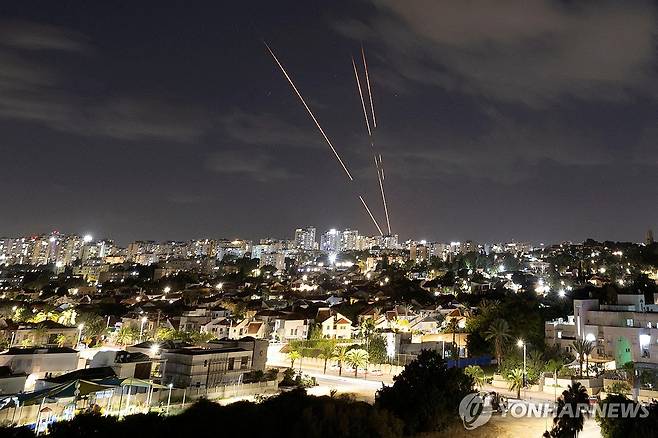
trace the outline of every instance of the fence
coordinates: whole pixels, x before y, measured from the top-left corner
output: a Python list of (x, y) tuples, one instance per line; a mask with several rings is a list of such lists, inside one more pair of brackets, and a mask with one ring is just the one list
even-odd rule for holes
[[(76, 401), (72, 398), (62, 399), (55, 403), (47, 403), (23, 406), (15, 408), (7, 408), (0, 411), (0, 423), (7, 423), (21, 425), (31, 425), (35, 423), (38, 417), (41, 424), (49, 423), (55, 420), (67, 419), (71, 417), (76, 409), (83, 409), (94, 403), (100, 406), (106, 415), (126, 415), (153, 410), (166, 410), (169, 398), (169, 389), (154, 390), (149, 400), (147, 388), (129, 387), (123, 387), (110, 391), (106, 391), (107, 396), (94, 397), (90, 395), (89, 399)], [(170, 410), (178, 410), (197, 399), (204, 398), (212, 400), (252, 396), (258, 394), (272, 394), (278, 392), (277, 381), (266, 381), (253, 383), (228, 385), (209, 388), (171, 388)]]

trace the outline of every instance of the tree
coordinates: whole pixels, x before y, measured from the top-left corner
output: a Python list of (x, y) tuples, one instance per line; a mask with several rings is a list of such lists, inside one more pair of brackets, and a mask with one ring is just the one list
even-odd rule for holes
[(106, 334), (107, 328), (107, 324), (105, 319), (95, 314), (87, 314), (80, 317), (78, 321), (84, 325), (83, 335), (89, 344), (95, 343), (99, 343), (102, 335)]
[(393, 385), (384, 387), (376, 393), (375, 406), (393, 413), (405, 423), (404, 436), (410, 436), (423, 432), (431, 432), (444, 430), (458, 420), (458, 407), (460, 402), (465, 396), (473, 391), (473, 383), (471, 378), (458, 368), (448, 368), (446, 363), (437, 351), (422, 350), (416, 359), (407, 365), (399, 375), (395, 376)]
[(499, 368), (501, 367), (503, 358), (503, 351), (506, 343), (510, 341), (512, 338), (509, 325), (506, 320), (500, 318), (495, 320), (494, 321), (485, 333), (485, 340), (494, 342), (495, 352)]
[(133, 343), (138, 336), (137, 330), (129, 325), (122, 325), (118, 331), (116, 335), (116, 343), (123, 346)]
[(633, 391), (633, 396), (636, 401), (637, 397), (637, 392), (635, 392), (636, 384), (635, 364), (631, 360), (622, 365), (622, 370), (625, 372), (626, 378), (629, 384)]
[(547, 432), (544, 436), (559, 438), (573, 437), (577, 436), (577, 433), (583, 430), (585, 410), (588, 406), (589, 398), (586, 388), (582, 386), (579, 382), (575, 382), (564, 391), (558, 401), (556, 416), (553, 420), (553, 426), (550, 432)]
[(557, 401), (557, 380), (559, 371), (564, 367), (563, 362), (559, 360), (555, 359), (550, 359), (546, 366), (546, 369), (553, 374), (554, 382), (554, 397), (556, 403)]
[(342, 368), (343, 366), (346, 362), (346, 358), (349, 347), (349, 346), (343, 344), (341, 345), (337, 345), (336, 349), (334, 353), (334, 357), (338, 360), (339, 370), (339, 376), (342, 376)]
[(452, 337), (451, 356), (453, 360), (457, 360), (459, 353), (458, 347), (456, 341), (456, 334), (459, 329), (459, 325), (456, 318), (451, 318), (447, 325), (446, 330), (452, 333)]
[(386, 362), (387, 356), (387, 348), (386, 341), (383, 336), (379, 335), (374, 335), (371, 339), (367, 349), (369, 356), (369, 360), (370, 362), (378, 365)]
[(326, 374), (327, 362), (335, 356), (336, 342), (334, 339), (328, 339), (324, 340), (320, 340), (318, 346), (319, 352), (318, 357), (324, 360), (323, 374)]
[(464, 373), (472, 379), (474, 383), (477, 387), (482, 388), (486, 382), (486, 379), (484, 371), (480, 366), (476, 365), (469, 365), (464, 369)]
[(345, 358), (348, 365), (352, 366), (354, 369), (355, 377), (357, 377), (358, 372), (358, 368), (362, 368), (366, 366), (368, 362), (369, 358), (368, 352), (363, 349), (354, 349), (347, 351)]
[[(587, 357), (592, 353), (593, 347), (593, 343), (585, 340), (580, 339), (573, 342), (572, 345), (574, 349), (578, 356), (579, 366), (579, 377), (582, 377), (582, 372), (583, 364), (587, 358), (587, 363), (588, 366), (588, 361)], [(587, 375), (589, 374), (587, 370)]]
[(359, 327), (359, 337), (365, 341), (366, 349), (367, 350), (372, 337), (375, 331), (375, 324), (374, 319), (368, 318), (361, 323)]
[(288, 357), (291, 363), (290, 369), (294, 368), (294, 364), (296, 360), (301, 358), (301, 353), (297, 350), (292, 350), (288, 352)]
[(508, 375), (507, 378), (509, 385), (509, 389), (513, 391), (516, 389), (517, 399), (520, 399), (520, 392), (524, 382), (524, 374), (522, 369), (516, 368), (511, 371)]
[(176, 332), (174, 329), (161, 327), (156, 330), (154, 335), (153, 337), (155, 341), (161, 341), (174, 340), (175, 338)]
[[(601, 429), (601, 435), (605, 438), (642, 437), (654, 436), (658, 427), (658, 403), (654, 402), (645, 406), (648, 415), (644, 416), (638, 403), (629, 399), (623, 395), (614, 395), (610, 394), (601, 403), (601, 410), (597, 411), (596, 420), (599, 424)], [(609, 412), (609, 404), (613, 404), (622, 408), (616, 408), (622, 412), (640, 412), (640, 414), (633, 417), (620, 415), (600, 415), (600, 413)]]
[(56, 342), (58, 346), (58, 347), (62, 347), (67, 343), (68, 339), (68, 337), (67, 336), (63, 334), (59, 334), (56, 338)]

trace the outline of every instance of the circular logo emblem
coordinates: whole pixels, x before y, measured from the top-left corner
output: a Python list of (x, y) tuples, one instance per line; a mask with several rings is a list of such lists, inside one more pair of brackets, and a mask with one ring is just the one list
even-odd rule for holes
[(477, 393), (472, 393), (464, 397), (459, 404), (459, 415), (463, 422), (464, 426), (467, 430), (472, 430), (487, 423), (491, 417), (491, 409), (485, 409), (485, 405), (483, 397)]

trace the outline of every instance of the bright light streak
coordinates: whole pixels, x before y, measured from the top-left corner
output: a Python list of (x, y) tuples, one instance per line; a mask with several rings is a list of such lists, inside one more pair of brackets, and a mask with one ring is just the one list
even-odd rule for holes
[(369, 136), (372, 136), (372, 133), (364, 100), (362, 90), (358, 73), (354, 58), (352, 56), (352, 61), (356, 82), (361, 102), (367, 129)]
[(359, 195), (359, 199), (360, 199), (363, 205), (371, 218), (373, 222), (377, 228), (381, 236), (383, 233), (380, 227), (366, 203), (361, 195)]
[(288, 81), (312, 119), (321, 133), (323, 137), (333, 152), (335, 156), (344, 170), (350, 181), (354, 180), (348, 169), (341, 158), (316, 118), (292, 80), (270, 47), (267, 43), (265, 43), (266, 47)]
[(361, 51), (365, 74), (366, 81), (370, 104), (372, 114), (373, 124), (374, 129), (377, 127), (372, 95), (367, 63), (363, 46), (361, 46)]
[[(354, 69), (354, 77), (356, 80), (356, 86), (359, 91), (359, 97), (361, 100), (361, 107), (363, 110), (363, 116), (366, 121), (366, 127), (368, 131), (368, 135), (370, 138), (370, 147), (373, 152), (373, 158), (375, 162), (375, 169), (377, 172), (377, 180), (379, 183), (379, 187), (382, 197), (382, 203), (384, 206), (384, 213), (386, 216), (386, 226), (388, 230), (388, 234), (391, 234), (391, 222), (388, 215), (388, 206), (386, 203), (386, 194), (384, 193), (383, 174), (381, 170), (381, 154), (379, 157), (379, 163), (377, 160), (377, 156), (375, 153), (375, 144), (372, 135), (372, 131), (370, 128), (370, 122), (368, 119), (368, 111), (364, 100), (363, 99), (363, 92), (361, 88), (361, 82), (359, 79), (359, 73), (356, 68), (356, 62), (354, 62), (354, 57), (352, 57), (352, 66)], [(372, 96), (370, 96), (370, 104), (372, 107)], [(368, 92), (370, 92), (370, 85), (368, 85)], [(361, 51), (363, 56), (363, 47)], [(373, 118), (374, 116), (374, 110), (373, 112)], [(365, 55), (363, 59), (365, 60)]]

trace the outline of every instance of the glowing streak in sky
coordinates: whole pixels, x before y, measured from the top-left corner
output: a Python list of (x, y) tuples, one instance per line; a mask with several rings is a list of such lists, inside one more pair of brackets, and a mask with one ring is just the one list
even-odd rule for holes
[(359, 195), (359, 199), (360, 199), (363, 205), (370, 216), (373, 222), (376, 226), (381, 236), (383, 233), (381, 229), (371, 212), (366, 203), (361, 195)]
[[(352, 56), (352, 62), (359, 95), (361, 102), (372, 151), (379, 185), (387, 224), (388, 235), (391, 234), (390, 220), (389, 215), (383, 182), (384, 176), (383, 168), (381, 164), (381, 155), (378, 156), (375, 152), (373, 133), (371, 129), (367, 111), (358, 72), (354, 58)], [(362, 46), (362, 59), (363, 59), (369, 97), (373, 120), (373, 127), (376, 127), (376, 123), (371, 90), (364, 51)]]
[[(350, 181), (354, 183), (354, 179), (338, 153), (331, 142), (316, 118), (292, 80), (291, 78), (268, 44), (265, 41), (264, 43), (272, 57), (278, 66), (296, 94), (312, 119), (328, 145), (329, 145), (336, 158), (342, 167)], [(366, 211), (381, 235), (383, 235), (383, 233), (367, 204), (361, 195), (358, 196)], [(365, 104), (364, 106), (364, 112), (365, 110)]]
[(361, 86), (357, 69), (354, 59), (352, 56), (352, 61), (356, 82), (361, 102), (367, 128), (369, 136), (372, 136), (372, 132), (371, 130), (367, 112)]
[(366, 81), (370, 105), (372, 114), (373, 126), (375, 129), (377, 126), (375, 114), (372, 95), (367, 64), (364, 49), (361, 45), (361, 51), (365, 74)]
[(272, 50), (266, 42), (265, 44), (271, 55), (281, 70), (309, 114), (337, 159), (348, 177), (350, 181), (354, 181), (354, 179), (347, 168), (340, 156), (329, 139), (325, 133), (323, 129), (305, 101), (301, 94), (284, 68)]

